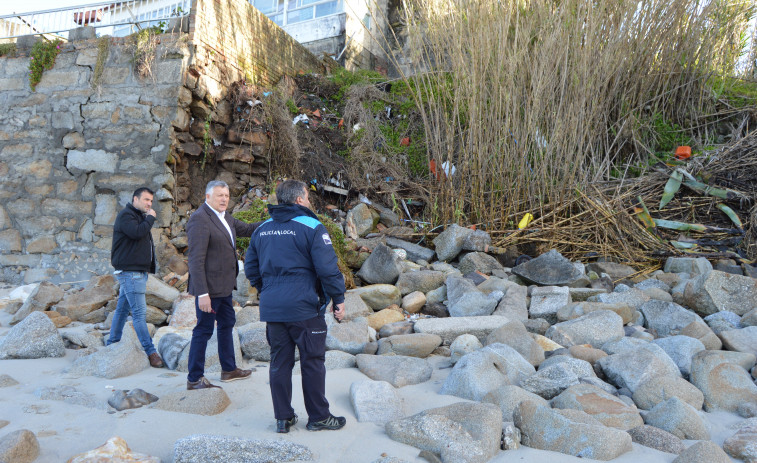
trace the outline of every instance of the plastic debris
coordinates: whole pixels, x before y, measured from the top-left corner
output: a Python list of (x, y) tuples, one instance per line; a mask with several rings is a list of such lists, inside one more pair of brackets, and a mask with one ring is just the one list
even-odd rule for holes
[(303, 122), (305, 124), (309, 124), (309, 120), (308, 116), (304, 114), (300, 114), (293, 119), (293, 125), (295, 125), (299, 122)]
[(691, 157), (692, 153), (691, 147), (689, 146), (678, 146), (675, 152), (675, 158), (679, 160), (685, 160)]
[(531, 222), (534, 218), (534, 216), (530, 213), (526, 213), (523, 217), (518, 224), (518, 229), (523, 229), (527, 227)]
[(453, 164), (448, 161), (446, 161), (442, 163), (442, 168), (444, 172), (447, 177), (453, 177), (456, 171), (456, 167)]

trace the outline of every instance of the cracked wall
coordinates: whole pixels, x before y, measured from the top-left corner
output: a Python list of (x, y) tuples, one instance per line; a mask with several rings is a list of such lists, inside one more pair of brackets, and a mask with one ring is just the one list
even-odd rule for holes
[(113, 222), (119, 210), (129, 201), (134, 190), (143, 185), (155, 190), (156, 225), (153, 230), (156, 244), (165, 242), (174, 216), (173, 207), (174, 173), (166, 161), (172, 145), (174, 126), (186, 125), (186, 108), (191, 100), (183, 81), (191, 54), (186, 35), (168, 34), (159, 36), (151, 76), (142, 78), (135, 74), (132, 62), (133, 50), (130, 39), (111, 38), (99, 84), (92, 85), (93, 72), (99, 53), (96, 39), (76, 41), (64, 45), (53, 69), (45, 72), (34, 93), (29, 89), (28, 74), (29, 57), (0, 58), (0, 160), (0, 280), (15, 284), (47, 280), (55, 282), (80, 282), (111, 270), (109, 262)]

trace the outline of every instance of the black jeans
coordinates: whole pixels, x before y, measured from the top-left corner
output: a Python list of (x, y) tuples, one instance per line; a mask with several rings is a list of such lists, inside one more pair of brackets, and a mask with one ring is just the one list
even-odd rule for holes
[(289, 419), (295, 414), (291, 405), (292, 391), (292, 371), (295, 359), (295, 346), (299, 349), (303, 395), (305, 406), (310, 422), (321, 421), (330, 415), (328, 402), (325, 396), (325, 345), (327, 328), (324, 316), (317, 316), (308, 320), (293, 322), (268, 322), (266, 332), (267, 340), (271, 350), (271, 359), (269, 375), (270, 385), (275, 417), (278, 421)]

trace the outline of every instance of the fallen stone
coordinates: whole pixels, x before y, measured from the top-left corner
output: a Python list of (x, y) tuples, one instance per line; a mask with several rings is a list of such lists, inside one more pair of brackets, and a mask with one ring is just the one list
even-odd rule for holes
[(428, 357), (435, 349), (441, 345), (442, 341), (440, 336), (432, 334), (415, 333), (415, 334), (398, 335), (380, 339), (377, 354), (380, 355), (396, 355), (423, 358)]
[(386, 241), (387, 246), (405, 250), (407, 254), (407, 258), (412, 261), (417, 262), (421, 260), (428, 262), (434, 259), (435, 253), (433, 250), (424, 247), (395, 237), (387, 236)]
[(491, 239), (490, 235), (486, 232), (482, 230), (473, 230), (473, 232), (467, 235), (463, 243), (463, 250), (472, 251), (486, 251), (491, 244)]
[(150, 407), (162, 410), (208, 416), (216, 415), (224, 411), (231, 402), (225, 391), (221, 388), (208, 388), (199, 390), (182, 390), (166, 393), (161, 395), (158, 401)]
[(160, 458), (134, 452), (129, 448), (125, 440), (117, 436), (114, 436), (101, 446), (95, 449), (77, 455), (68, 460), (68, 463), (97, 463), (101, 462), (124, 463), (160, 463)]
[(617, 291), (610, 293), (599, 294), (588, 298), (586, 302), (598, 302), (607, 304), (620, 305), (618, 304), (628, 305), (634, 308), (634, 310), (639, 310), (643, 304), (651, 300), (643, 291), (636, 288), (630, 288), (626, 291), (621, 292)]
[(546, 399), (552, 399), (570, 387), (579, 384), (582, 377), (596, 377), (591, 365), (587, 362), (581, 360), (568, 358), (557, 363), (542, 365), (536, 373), (521, 381), (520, 386), (524, 389), (540, 396)]
[(348, 293), (358, 294), (369, 307), (375, 311), (381, 310), (393, 304), (400, 305), (402, 300), (400, 291), (396, 286), (388, 284), (376, 284), (361, 287), (348, 291)]
[(663, 281), (659, 279), (655, 278), (649, 278), (647, 279), (635, 284), (634, 288), (642, 290), (653, 289), (659, 289), (664, 291), (670, 293), (671, 289), (670, 285)]
[(35, 396), (43, 400), (54, 400), (95, 409), (103, 410), (107, 410), (107, 406), (98, 398), (95, 395), (82, 392), (71, 386), (63, 385), (52, 387), (43, 387), (39, 388), (34, 391)]
[(513, 273), (528, 282), (542, 286), (569, 286), (582, 277), (583, 273), (567, 259), (555, 250), (552, 250), (534, 259), (528, 261), (517, 266), (512, 269)]
[(509, 285), (506, 289), (504, 296), (500, 300), (495, 310), (491, 315), (506, 317), (511, 320), (519, 320), (525, 323), (528, 319), (529, 315), (528, 308), (528, 298), (527, 287), (508, 281)]
[(704, 440), (709, 438), (709, 434), (703, 420), (694, 408), (677, 397), (673, 397), (665, 401), (659, 403), (646, 414), (644, 418), (646, 424), (657, 427), (669, 432), (682, 439)]
[(62, 300), (54, 306), (56, 311), (62, 315), (67, 316), (73, 320), (79, 320), (86, 315), (102, 307), (118, 295), (114, 289), (116, 285), (115, 278), (111, 275), (105, 275), (103, 276), (93, 276), (83, 290), (70, 292), (66, 293)]
[(55, 285), (46, 281), (41, 281), (26, 299), (10, 321), (10, 325), (15, 325), (32, 312), (37, 311), (45, 311), (63, 299), (64, 293), (62, 289)]
[(530, 318), (543, 318), (552, 325), (558, 322), (557, 313), (559, 310), (570, 303), (570, 297), (569, 288), (562, 286), (546, 286), (534, 288), (531, 292), (531, 300), (529, 310)]
[(20, 383), (10, 376), (6, 374), (0, 374), (0, 388), (9, 387), (14, 386), (19, 384)]
[(617, 397), (593, 385), (582, 383), (568, 388), (552, 399), (551, 404), (553, 408), (562, 409), (573, 409), (585, 412), (593, 417), (606, 426), (624, 430), (628, 430), (643, 425), (643, 420), (635, 406), (630, 406)]
[(571, 356), (577, 359), (583, 360), (587, 362), (593, 366), (597, 363), (599, 359), (607, 356), (607, 353), (599, 349), (597, 349), (587, 345), (575, 345), (568, 348), (568, 350)]
[(594, 302), (575, 302), (566, 305), (559, 309), (557, 313), (557, 320), (561, 322), (576, 319), (589, 313), (601, 310), (608, 310), (614, 312), (622, 318), (622, 323), (625, 325), (633, 321), (635, 309), (627, 304), (609, 304)]
[(757, 308), (746, 313), (742, 318), (740, 322), (742, 326), (746, 327), (751, 326), (757, 326)]
[(70, 377), (94, 376), (111, 379), (129, 376), (143, 370), (149, 366), (149, 362), (132, 326), (131, 322), (127, 322), (124, 328), (122, 337), (120, 341), (105, 347), (89, 355), (76, 359), (72, 365), (65, 371)]
[(397, 322), (386, 324), (382, 326), (378, 333), (380, 338), (384, 338), (397, 335), (412, 334), (413, 332), (413, 327), (414, 323), (411, 321), (407, 321), (403, 320)]
[(477, 337), (469, 334), (462, 334), (456, 338), (450, 345), (450, 359), (453, 365), (459, 361), (459, 359), (470, 353), (478, 350), (484, 346), (482, 344)]
[(377, 312), (376, 312), (365, 318), (368, 325), (375, 330), (379, 331), (386, 325), (404, 321), (405, 317), (401, 311), (386, 308)]
[(424, 293), (419, 291), (415, 291), (404, 296), (402, 300), (402, 309), (410, 313), (416, 313), (420, 311), (426, 303), (426, 297)]
[(669, 376), (662, 376), (652, 378), (641, 384), (633, 393), (633, 401), (640, 409), (649, 410), (653, 408), (658, 404), (671, 398), (676, 397), (690, 405), (696, 410), (701, 410), (704, 399), (702, 392), (690, 383), (682, 378)]
[(68, 348), (86, 348), (93, 347), (98, 348), (104, 346), (102, 335), (96, 331), (88, 332), (79, 326), (74, 328), (60, 329), (58, 331), (62, 338), (67, 349)]
[(430, 379), (433, 369), (426, 360), (413, 357), (401, 356), (379, 356), (363, 354), (359, 354), (356, 357), (357, 368), (364, 374), (370, 378), (377, 381), (385, 381), (397, 388), (413, 384), (418, 384), (426, 381)]
[(169, 327), (180, 328), (195, 328), (197, 321), (196, 312), (195, 297), (185, 293), (183, 293), (173, 302), (172, 314), (169, 323)]
[(8, 331), (6, 335), (0, 339), (0, 359), (30, 359), (54, 357), (63, 357), (65, 353), (64, 343), (55, 326), (51, 320), (41, 312), (32, 312), (22, 321)]
[(359, 296), (361, 295), (348, 291), (345, 295), (345, 313), (342, 321), (350, 321), (360, 317), (365, 317), (373, 314), (374, 310)]
[(131, 409), (138, 408), (144, 405), (148, 405), (158, 400), (158, 397), (138, 388), (130, 391), (124, 390), (114, 390), (108, 400), (108, 404), (116, 410), (121, 411), (127, 409)]
[(602, 294), (608, 293), (608, 290), (603, 288), (576, 288), (570, 287), (569, 292), (571, 297), (571, 301), (576, 302), (585, 302), (590, 297)]
[(430, 409), (409, 417), (387, 423), (385, 428), (387, 435), (390, 439), (438, 454), (444, 463), (483, 463), (488, 461), (499, 452), (502, 429), (502, 416), (498, 407), (492, 404), (460, 402), (444, 407)]
[(37, 438), (33, 432), (24, 429), (9, 433), (0, 439), (0, 461), (11, 463), (30, 463), (36, 460), (39, 454), (40, 447)]
[[(226, 463), (261, 463), (303, 461), (311, 461), (316, 457), (307, 447), (283, 439), (271, 440), (253, 440), (229, 436), (196, 434), (179, 439), (174, 446), (174, 463), (218, 463), (222, 461)], [(222, 456), (220, 461), (218, 456)]]
[(753, 418), (742, 423), (735, 434), (727, 438), (723, 444), (723, 450), (729, 455), (734, 458), (742, 460), (748, 463), (752, 463), (757, 462), (757, 435), (757, 419)]
[(609, 275), (611, 279), (615, 281), (627, 278), (636, 273), (635, 269), (625, 264), (609, 262), (595, 262), (587, 265), (587, 271), (593, 271), (600, 275), (604, 273)]
[(270, 361), (270, 347), (267, 342), (266, 333), (266, 322), (254, 322), (246, 325), (238, 329), (241, 349), (245, 358), (261, 361)]
[(466, 274), (477, 271), (489, 275), (498, 270), (502, 270), (503, 266), (497, 261), (497, 259), (483, 252), (472, 252), (465, 255), (460, 261), (458, 268), (461, 273)]
[(444, 285), (446, 274), (443, 272), (431, 270), (421, 270), (401, 273), (396, 284), (397, 288), (403, 296), (416, 291), (427, 293), (437, 289)]
[(470, 229), (461, 227), (455, 223), (449, 226), (432, 241), (435, 247), (435, 251), (439, 261), (449, 261), (453, 259), (462, 251), (465, 240), (473, 231)]
[(248, 305), (239, 309), (239, 310), (236, 314), (236, 322), (235, 326), (240, 327), (252, 323), (260, 321), (259, 306), (252, 306)]
[(524, 359), (511, 347), (501, 344), (494, 344), (464, 356), (456, 363), (439, 391), (440, 394), (451, 395), (471, 400), (479, 401), (491, 391), (505, 385), (516, 385), (535, 372), (533, 366)]
[(189, 344), (191, 341), (173, 333), (169, 333), (161, 337), (157, 347), (157, 350), (164, 363), (168, 369), (175, 370), (177, 367), (183, 351)]
[(722, 410), (737, 413), (740, 407), (746, 405), (757, 407), (757, 385), (753, 382), (749, 373), (744, 367), (727, 361), (724, 354), (717, 351), (703, 351), (694, 355), (692, 359), (690, 378), (691, 383), (699, 389), (704, 395), (704, 410), (709, 411)]
[(725, 309), (742, 316), (757, 306), (757, 279), (713, 270), (694, 279), (686, 288), (685, 295), (689, 307), (701, 315), (708, 315)]
[(594, 347), (600, 347), (608, 342), (619, 340), (624, 337), (623, 320), (619, 315), (612, 311), (606, 310), (598, 310), (587, 314), (575, 319), (555, 324), (548, 329), (545, 336), (565, 347), (577, 345), (588, 344)]
[(695, 443), (679, 454), (680, 455), (671, 462), (673, 463), (730, 463), (731, 461), (727, 454), (716, 444), (710, 441), (701, 441)]
[[(365, 319), (358, 319), (345, 323), (332, 323), (328, 325), (328, 329), (326, 341), (326, 346), (327, 350), (340, 350), (355, 355), (363, 352), (367, 344), (371, 341), (370, 336), (370, 327)], [(327, 322), (334, 319), (332, 317), (327, 317)]]
[(353, 382), (350, 387), (350, 401), (355, 412), (356, 417), (359, 422), (372, 422), (384, 425), (388, 422), (404, 417), (402, 401), (395, 388), (387, 382), (381, 381), (364, 380)]
[(626, 431), (631, 435), (633, 442), (663, 452), (675, 454), (679, 454), (686, 449), (681, 439), (670, 433), (654, 426), (646, 425), (642, 425)]
[(725, 348), (731, 351), (750, 353), (757, 355), (757, 326), (750, 326), (744, 328), (721, 332), (719, 336), (722, 341)]
[(147, 304), (166, 310), (171, 309), (175, 300), (179, 297), (179, 291), (175, 288), (165, 283), (151, 274), (148, 274), (145, 296)]
[(514, 349), (530, 363), (535, 366), (539, 365), (543, 361), (545, 357), (543, 348), (537, 343), (533, 339), (526, 329), (522, 322), (514, 320), (493, 331), (486, 337), (486, 345), (497, 343), (506, 344)]
[(685, 273), (693, 275), (699, 275), (708, 273), (714, 269), (711, 264), (705, 257), (695, 258), (681, 258), (669, 257), (666, 261), (663, 271), (666, 273)]
[(653, 343), (661, 347), (676, 364), (684, 377), (688, 377), (690, 372), (691, 360), (694, 355), (699, 352), (705, 350), (705, 346), (697, 339), (687, 336), (677, 335), (658, 339), (654, 339)]
[(392, 249), (379, 243), (357, 273), (362, 280), (371, 284), (394, 284), (402, 271), (402, 267), (399, 259)]
[(451, 317), (465, 317), (490, 315), (494, 310), (497, 305), (498, 301), (478, 290), (473, 282), (466, 278), (449, 276), (446, 280), (448, 303), (448, 309)]
[(631, 342), (632, 338), (624, 338), (623, 340), (609, 343), (601, 348), (610, 355), (600, 359), (598, 362), (603, 372), (612, 383), (620, 388), (626, 388), (633, 393), (637, 387), (652, 377), (669, 375), (674, 376), (680, 376), (680, 369), (660, 347), (645, 341), (638, 340)]
[[(325, 354), (325, 367), (327, 371), (346, 368), (356, 368), (356, 357), (345, 352), (333, 350), (335, 351), (327, 351)], [(301, 375), (300, 361), (296, 361), (293, 370), (293, 375)], [(295, 354), (296, 359), (300, 357), (298, 349)]]
[(633, 449), (631, 436), (624, 431), (603, 426), (594, 420), (595, 424), (589, 424), (572, 420), (557, 411), (530, 401), (524, 401), (519, 404), (513, 415), (515, 425), (522, 431), (522, 444), (536, 449), (553, 451), (575, 456), (581, 458), (589, 458), (601, 460), (611, 460)]
[(448, 344), (462, 334), (470, 334), (476, 336), (480, 341), (484, 341), (489, 334), (496, 329), (506, 324), (509, 320), (504, 317), (450, 317), (431, 319), (433, 318), (420, 319), (415, 322), (414, 330), (419, 333), (423, 333), (436, 334), (442, 337), (443, 343)]
[(731, 330), (743, 328), (740, 322), (741, 316), (729, 311), (721, 311), (707, 316), (703, 319), (714, 332), (719, 335), (721, 332)]
[(514, 385), (504, 385), (490, 391), (483, 397), (481, 401), (487, 403), (491, 403), (499, 406), (501, 410), (504, 421), (511, 421), (515, 409), (522, 401), (531, 401), (539, 405), (549, 406), (549, 402), (543, 398), (533, 393)]

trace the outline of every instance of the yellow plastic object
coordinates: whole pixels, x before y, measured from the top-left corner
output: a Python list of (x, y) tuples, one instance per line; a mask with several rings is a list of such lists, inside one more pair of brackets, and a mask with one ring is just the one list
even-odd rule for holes
[(518, 229), (523, 229), (527, 227), (531, 222), (534, 218), (534, 216), (530, 213), (526, 213), (521, 220), (518, 225)]

